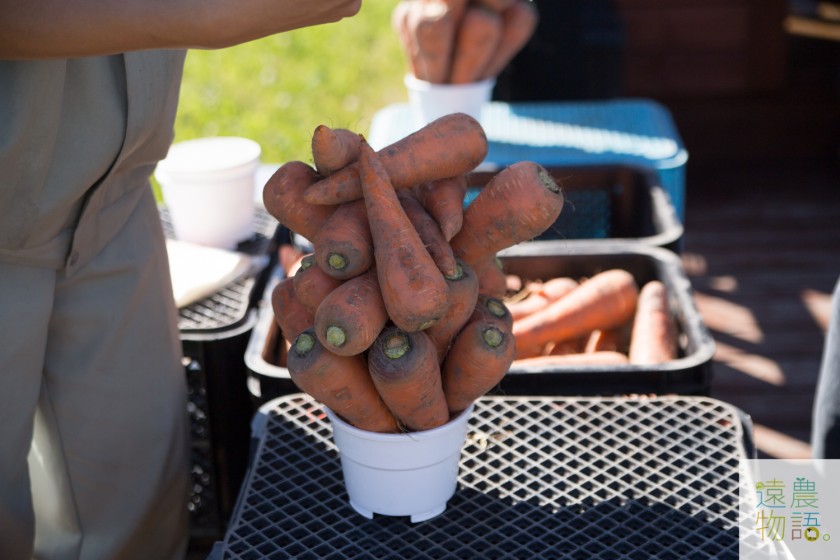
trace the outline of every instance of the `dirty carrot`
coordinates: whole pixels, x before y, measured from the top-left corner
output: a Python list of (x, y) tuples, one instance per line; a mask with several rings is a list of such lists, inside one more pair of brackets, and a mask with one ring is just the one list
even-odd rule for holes
[(576, 366), (619, 365), (628, 364), (629, 362), (627, 355), (619, 352), (609, 351), (601, 351), (599, 352), (556, 355), (544, 355), (514, 360), (511, 365), (511, 369), (540, 368), (550, 368)]
[(474, 310), (469, 321), (477, 320), (479, 318), (487, 318), (502, 321), (508, 328), (512, 328), (514, 323), (509, 310), (502, 300), (488, 295), (479, 293)]
[(345, 281), (323, 299), (314, 316), (315, 332), (322, 344), (333, 353), (344, 355), (359, 354), (368, 349), (389, 319), (383, 302), (375, 269), (371, 269), (363, 274)]
[(545, 168), (535, 162), (521, 161), (511, 165), (494, 175), (465, 210), (461, 230), (450, 242), (456, 255), (471, 265), (486, 256), (495, 254), (503, 249), (533, 238), (542, 233), (556, 221), (563, 207), (564, 197), (558, 184)]
[(629, 355), (631, 363), (638, 364), (657, 364), (676, 359), (678, 350), (677, 335), (677, 327), (669, 308), (667, 288), (664, 283), (658, 280), (652, 280), (644, 284), (640, 290), (636, 314), (632, 326)]
[(383, 433), (399, 433), (399, 424), (379, 395), (368, 371), (366, 360), (363, 355), (341, 356), (332, 353), (322, 346), (311, 328), (305, 330), (298, 335), (289, 349), (287, 364), (290, 377), (298, 388), (326, 406), (353, 426), (362, 430)]
[(615, 351), (627, 353), (629, 344), (631, 320), (622, 325), (608, 329), (596, 329), (588, 336), (584, 346), (584, 351), (589, 353), (601, 351)]
[(438, 84), (443, 83), (447, 80), (451, 56), (456, 30), (456, 21), (445, 3), (439, 0), (429, 0), (421, 2), (409, 2), (404, 24), (408, 38), (407, 53), (413, 60), (411, 64), (414, 70), (414, 75), (419, 79)]
[(374, 249), (375, 264), (383, 300), (391, 320), (402, 329), (411, 332), (427, 328), (445, 314), (449, 298), (449, 288), (447, 283), (406, 214), (379, 158), (366, 141), (361, 143), (360, 164), (361, 181)]
[(428, 430), (442, 425), (448, 421), (449, 415), (441, 380), (440, 368), (434, 346), (428, 336), (423, 331), (411, 333), (402, 330), (390, 323), (380, 334), (368, 353), (368, 368), (377, 390), (388, 407), (408, 431)]
[(285, 339), (290, 342), (301, 332), (314, 324), (314, 316), (303, 304), (297, 296), (294, 287), (294, 277), (286, 277), (278, 282), (272, 290), (271, 295), (271, 304), (275, 319), (280, 328)]
[(314, 315), (319, 305), (326, 296), (340, 286), (343, 281), (326, 274), (317, 264), (314, 254), (304, 256), (293, 278), (293, 282), (296, 295), (303, 305)]
[(292, 231), (310, 240), (320, 228), (322, 223), (332, 212), (334, 208), (330, 206), (312, 204), (304, 200), (304, 194), (312, 185), (317, 183), (321, 178), (313, 168), (301, 161), (291, 161), (285, 163), (278, 168), (267, 181), (263, 189), (263, 200), (266, 210), (283, 225)]
[(306, 254), (301, 250), (293, 245), (287, 243), (283, 243), (278, 248), (278, 261), (286, 276), (293, 276), (299, 266), (302, 259)]
[(453, 415), (467, 408), (474, 401), (485, 394), (500, 382), (509, 369), (515, 354), (515, 341), (510, 330), (503, 321), (478, 317), (466, 325), (457, 335), (441, 366), (443, 388), (450, 414)]
[(321, 176), (328, 176), (358, 159), (358, 147), (361, 138), (359, 134), (344, 128), (331, 128), (323, 124), (316, 127), (312, 136), (311, 149), (315, 168)]
[(527, 316), (514, 323), (513, 332), (517, 340), (518, 352), (517, 357), (533, 354), (535, 348), (541, 348), (550, 342), (556, 342), (581, 337), (596, 329), (607, 329), (619, 326), (632, 318), (635, 311), (639, 291), (635, 279), (628, 271), (616, 268), (603, 271), (592, 276), (562, 298)]
[(498, 12), (476, 5), (468, 5), (462, 17), (455, 37), (450, 74), (448, 82), (454, 84), (462, 84), (476, 82), (481, 78), (502, 37), (502, 18)]
[(509, 5), (501, 11), (502, 25), (502, 34), (496, 49), (486, 66), (480, 79), (497, 78), (516, 55), (524, 48), (535, 32), (539, 22), (539, 14), (536, 6), (533, 2), (526, 0), (505, 0)]
[(484, 257), (473, 263), (473, 267), (479, 279), (479, 293), (501, 299), (505, 297), (507, 293), (507, 278), (502, 261), (493, 254)]
[[(407, 188), (420, 183), (468, 173), (481, 163), (486, 156), (489, 146), (485, 132), (476, 119), (464, 113), (453, 113), (441, 117), (384, 148), (377, 153), (395, 189)], [(331, 205), (362, 198), (358, 162), (349, 165), (310, 186), (304, 193), (304, 199), (310, 204)]]
[(478, 279), (474, 271), (465, 263), (458, 261), (455, 275), (446, 277), (449, 287), (450, 295), (448, 308), (443, 317), (424, 331), (432, 341), (436, 348), (439, 361), (443, 359), (453, 338), (473, 314), (478, 298)]
[(506, 302), (513, 318), (517, 320), (544, 307), (549, 303), (558, 299), (567, 294), (573, 289), (578, 286), (578, 282), (572, 278), (568, 277), (556, 277), (539, 283), (535, 283), (527, 287), (528, 292), (527, 296), (519, 300)]
[(355, 201), (338, 205), (330, 216), (324, 220), (312, 241), (315, 258), (320, 268), (327, 274), (338, 279), (348, 279), (367, 271), (374, 263), (373, 245), (366, 208), (362, 200)]
[(457, 264), (452, 249), (434, 218), (430, 215), (409, 189), (404, 189), (398, 192), (398, 197), (404, 211), (420, 237), (430, 255), (442, 274), (446, 276), (455, 274)]
[(464, 209), (464, 200), (468, 185), (467, 175), (458, 175), (460, 176), (446, 178), (419, 184), (414, 186), (413, 190), (416, 197), (437, 222), (446, 240), (450, 241), (461, 228)]

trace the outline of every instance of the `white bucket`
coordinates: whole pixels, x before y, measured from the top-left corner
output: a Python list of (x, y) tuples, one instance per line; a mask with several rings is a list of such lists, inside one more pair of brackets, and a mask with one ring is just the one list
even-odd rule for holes
[(465, 84), (436, 84), (418, 79), (411, 74), (407, 74), (403, 80), (408, 91), (409, 102), (412, 108), (415, 118), (415, 124), (420, 127), (424, 126), (430, 122), (445, 115), (458, 112), (465, 113), (480, 121), (483, 106), (491, 100), (495, 79), (489, 79), (477, 82)]
[(472, 406), (444, 425), (430, 430), (400, 434), (382, 434), (358, 429), (339, 418), (328, 408), (324, 407), (333, 427), (333, 439), (339, 451), (345, 485), (351, 506), (364, 517), (372, 518), (375, 513), (390, 516), (410, 516), (412, 522), (418, 522), (433, 518), (445, 511), (448, 501), (455, 493), (461, 452), (465, 440), (468, 421), (473, 410)]
[(235, 137), (211, 137), (177, 143), (171, 146), (166, 158), (158, 164), (155, 175), (160, 184), (164, 202), (168, 210), (176, 239), (226, 249), (234, 249), (238, 243), (251, 237), (254, 233), (255, 179), (261, 153), (260, 145), (250, 139)]

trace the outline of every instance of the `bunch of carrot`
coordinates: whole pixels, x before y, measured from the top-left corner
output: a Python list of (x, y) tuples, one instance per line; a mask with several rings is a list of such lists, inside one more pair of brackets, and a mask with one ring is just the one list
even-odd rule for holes
[(418, 79), (438, 84), (464, 84), (497, 77), (535, 33), (539, 18), (535, 5), (529, 0), (401, 0), (392, 13), (392, 26), (397, 34), (411, 73)]
[(542, 281), (524, 282), (522, 290), (505, 300), (513, 318), (513, 332), (517, 341), (517, 351), (514, 366), (536, 366), (557, 367), (577, 365), (626, 364), (660, 364), (676, 358), (679, 352), (677, 324), (670, 310), (667, 288), (661, 280), (649, 280), (640, 287), (632, 274), (622, 269), (608, 269), (580, 281), (570, 277), (557, 277)]
[(483, 292), (480, 270), (495, 260), (497, 251), (537, 236), (556, 221), (564, 202), (559, 186), (543, 167), (530, 161), (519, 162), (501, 170), (468, 207), (463, 207), (468, 175), (486, 156), (487, 138), (476, 120), (460, 112), (443, 117), (377, 152), (361, 136), (346, 130), (317, 126), (312, 137), (313, 166), (300, 161), (287, 162), (274, 173), (262, 190), (266, 210), (294, 232), (310, 240), (313, 250), (288, 265), (296, 271), (278, 283), (271, 293), (275, 320), (288, 344), (285, 363), (293, 383), (358, 428), (378, 432), (418, 431), (442, 425), (500, 382), (515, 356), (512, 319), (502, 301)]

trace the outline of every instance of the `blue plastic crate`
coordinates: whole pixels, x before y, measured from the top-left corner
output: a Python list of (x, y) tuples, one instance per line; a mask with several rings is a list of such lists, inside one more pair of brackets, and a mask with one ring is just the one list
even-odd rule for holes
[[(489, 103), (483, 108), (480, 121), (489, 139), (489, 151), (482, 168), (502, 167), (523, 160), (531, 160), (547, 166), (624, 164), (647, 167), (656, 170), (661, 185), (669, 195), (680, 219), (684, 219), (685, 191), (685, 167), (688, 156), (668, 110), (658, 102), (647, 99), (618, 99), (603, 101), (594, 101)], [(381, 109), (373, 118), (368, 140), (374, 148), (380, 149), (419, 129), (409, 103), (396, 103)]]

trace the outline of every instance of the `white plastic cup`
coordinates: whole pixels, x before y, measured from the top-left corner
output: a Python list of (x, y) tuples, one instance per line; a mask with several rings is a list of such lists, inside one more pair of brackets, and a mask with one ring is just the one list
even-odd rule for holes
[(169, 212), (175, 236), (179, 240), (226, 249), (234, 249), (238, 243), (254, 235), (255, 179), (260, 160), (261, 148), (259, 144), (249, 139), (237, 137), (209, 137), (172, 144), (165, 159), (158, 164), (155, 175), (160, 185), (164, 202)]
[(483, 106), (490, 101), (495, 83), (495, 79), (489, 79), (477, 82), (465, 84), (437, 84), (421, 80), (408, 73), (403, 80), (408, 92), (409, 102), (415, 117), (415, 124), (421, 127), (445, 115), (458, 112), (465, 113), (480, 121)]
[(442, 426), (430, 430), (400, 434), (384, 434), (360, 430), (347, 423), (325, 406), (325, 411), (332, 424), (334, 441), (338, 449), (346, 488), (351, 506), (360, 514), (370, 519), (376, 514), (391, 516), (409, 516), (413, 523), (428, 520), (444, 512), (448, 501), (455, 494), (461, 452), (466, 436), (467, 424), (474, 407), (470, 407)]

